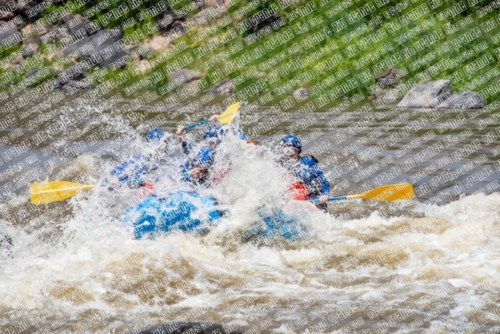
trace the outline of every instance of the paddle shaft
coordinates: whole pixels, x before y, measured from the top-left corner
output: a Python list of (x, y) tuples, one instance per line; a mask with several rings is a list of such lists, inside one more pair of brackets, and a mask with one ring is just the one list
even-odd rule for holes
[[(353, 195), (351, 196), (345, 196), (329, 197), (327, 201), (335, 201), (346, 200), (350, 199), (357, 198), (358, 195)], [(318, 203), (320, 199), (316, 198), (315, 199), (308, 200), (313, 203)]]
[(194, 128), (205, 124), (209, 122), (209, 120), (202, 120), (202, 121), (188, 125), (183, 128), (183, 130), (186, 130)]
[[(413, 198), (414, 196), (413, 186), (410, 184), (397, 184), (393, 185), (386, 185), (377, 187), (366, 192), (361, 194), (333, 197), (329, 197), (327, 201), (332, 201), (347, 200), (359, 198), (371, 200), (388, 201), (401, 200)], [(319, 203), (319, 198), (317, 197), (308, 201), (315, 203)]]

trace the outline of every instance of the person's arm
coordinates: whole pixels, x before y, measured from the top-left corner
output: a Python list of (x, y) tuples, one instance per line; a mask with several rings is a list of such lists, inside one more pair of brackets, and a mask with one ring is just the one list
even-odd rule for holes
[(175, 133), (178, 137), (179, 141), (181, 144), (182, 152), (186, 155), (188, 155), (192, 150), (192, 144), (186, 141), (183, 136), (184, 135), (186, 131), (184, 129), (183, 131), (183, 126), (178, 126), (176, 133)]
[(140, 156), (134, 156), (133, 158), (128, 160), (117, 166), (111, 171), (110, 175), (110, 179), (111, 191), (113, 186), (116, 186), (122, 184), (126, 184), (130, 187), (137, 187), (141, 186), (144, 182), (144, 175), (148, 173), (148, 168), (145, 164), (143, 160)]
[(330, 191), (330, 183), (326, 179), (323, 173), (320, 169), (317, 174), (318, 176), (314, 179), (312, 180), (319, 189), (319, 191), (320, 195), (318, 196), (311, 197), (311, 199), (317, 199), (319, 204), (327, 203), (329, 195)]
[(317, 199), (320, 205), (327, 202), (330, 191), (330, 185), (318, 163), (312, 158), (308, 158), (303, 162), (306, 166), (306, 174), (308, 174), (307, 183), (318, 191), (320, 195), (312, 197), (311, 199)]

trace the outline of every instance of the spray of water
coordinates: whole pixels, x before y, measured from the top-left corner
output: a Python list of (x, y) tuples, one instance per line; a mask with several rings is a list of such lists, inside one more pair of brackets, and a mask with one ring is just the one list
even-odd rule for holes
[[(489, 323), (498, 323), (495, 302), (500, 288), (497, 277), (500, 266), (497, 247), (500, 236), (500, 194), (469, 196), (441, 207), (412, 203), (413, 215), (383, 216), (376, 210), (357, 219), (344, 220), (299, 203), (290, 204), (285, 196), (288, 186), (271, 147), (250, 145), (229, 134), (218, 147), (213, 169), (216, 174), (225, 175), (209, 187), (195, 188), (202, 194), (218, 197), (221, 209), (229, 212), (204, 234), (175, 231), (160, 235), (154, 239), (135, 240), (132, 226), (123, 223), (120, 217), (125, 210), (140, 201), (143, 189), (132, 189), (125, 185), (112, 191), (100, 186), (116, 162), (79, 158), (73, 164), (76, 175), (94, 168), (99, 170), (99, 177), (86, 179), (98, 185), (92, 192), (83, 193), (66, 202), (47, 205), (50, 214), (28, 220), (25, 226), (5, 226), (4, 232), (12, 238), (12, 245), (0, 252), (0, 318), (4, 319), (1, 325), (13, 326), (31, 317), (30, 325), (54, 332), (65, 330), (75, 331), (132, 332), (169, 319), (186, 320), (212, 320), (236, 327), (249, 328), (257, 323), (284, 332), (321, 332), (337, 326), (351, 316), (360, 318), (358, 330), (369, 327), (372, 321), (385, 322), (388, 327), (395, 325), (387, 319), (396, 312), (402, 313), (398, 327), (415, 328), (416, 320), (434, 330), (454, 328), (459, 331), (466, 328), (469, 322), (485, 317)], [(180, 180), (179, 164), (184, 160), (176, 137), (167, 134), (168, 154), (157, 161), (156, 170), (147, 176), (160, 196), (192, 187)], [(262, 222), (257, 211), (279, 208), (294, 216), (304, 229), (303, 237), (297, 240), (262, 238), (244, 234)], [(159, 148), (146, 144), (139, 136), (128, 146), (143, 155), (157, 154)], [(18, 198), (1, 207), (11, 211), (27, 203)], [(353, 204), (362, 205), (359, 199)]]

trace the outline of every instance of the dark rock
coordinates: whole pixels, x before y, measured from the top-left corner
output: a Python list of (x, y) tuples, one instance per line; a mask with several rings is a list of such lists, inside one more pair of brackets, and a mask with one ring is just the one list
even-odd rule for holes
[(383, 88), (392, 85), (396, 82), (396, 78), (398, 73), (397, 69), (393, 68), (390, 68), (382, 73), (378, 74), (375, 78), (376, 85)]
[(73, 93), (79, 90), (91, 89), (92, 87), (93, 86), (89, 83), (80, 81), (70, 80), (62, 87), (63, 89), (72, 93)]
[(169, 30), (174, 22), (175, 13), (167, 13), (157, 22), (159, 30), (161, 31), (165, 31)]
[(52, 68), (46, 67), (40, 69), (36, 67), (27, 72), (25, 75), (25, 83), (27, 87), (32, 87), (42, 80), (46, 81), (46, 80), (56, 77), (59, 73), (60, 72)]
[(118, 29), (108, 29), (104, 30), (101, 30), (92, 35), (84, 37), (76, 42), (64, 48), (63, 52), (65, 56), (79, 50), (82, 57), (102, 66), (108, 66), (120, 58), (124, 55), (122, 43), (115, 43), (122, 38), (122, 32)]
[(174, 71), (168, 75), (169, 82), (174, 82), (174, 81), (180, 85), (196, 80), (201, 78), (201, 77), (200, 73), (190, 70), (184, 69), (180, 69)]
[(9, 47), (18, 44), (22, 41), (22, 37), (17, 27), (6, 24), (8, 23), (3, 23), (1, 24), (0, 25), (0, 45), (5, 47)]
[(293, 97), (297, 99), (304, 99), (308, 97), (309, 95), (308, 89), (304, 87), (299, 87), (301, 88), (296, 89), (292, 94)]
[(176, 29), (177, 32), (181, 34), (184, 34), (186, 32), (186, 28), (184, 26), (181, 22), (176, 21), (172, 24), (171, 29)]
[(15, 17), (15, 14), (12, 12), (0, 12), (0, 17), (4, 20), (10, 20)]
[(173, 27), (174, 23), (178, 22), (179, 20), (184, 21), (185, 19), (184, 15), (177, 11), (173, 10), (169, 7), (167, 7), (167, 9), (162, 12), (159, 16), (161, 19), (157, 22), (159, 30), (162, 31), (167, 31), (171, 29)]
[(272, 15), (261, 21), (257, 16), (252, 16), (246, 19), (250, 27), (248, 30), (249, 33), (255, 33), (260, 30), (266, 27), (271, 25), (272, 23), (281, 19), (281, 17), (279, 13), (273, 13)]
[(231, 95), (234, 91), (235, 88), (233, 82), (229, 79), (226, 78), (221, 81), (217, 84), (205, 90), (204, 93), (210, 93), (218, 95)]
[(97, 25), (86, 18), (80, 15), (67, 14), (60, 19), (60, 24), (67, 26), (68, 30), (71, 34), (76, 34), (80, 29), (84, 28), (86, 32), (89, 36), (95, 33), (101, 28)]
[(444, 102), (439, 106), (440, 108), (461, 109), (480, 109), (485, 107), (485, 102), (483, 98), (476, 92), (472, 91), (467, 91), (461, 93), (455, 94), (451, 96)]
[[(227, 333), (221, 325), (216, 324), (212, 324), (206, 327), (200, 323), (188, 322), (174, 322), (172, 323), (164, 324), (141, 332), (138, 334), (185, 334), (190, 333), (195, 334), (227, 334)], [(228, 334), (241, 334), (242, 333), (236, 332), (232, 332)]]
[(17, 6), (16, 1), (8, 0), (0, 0), (0, 10), (1, 8), (0, 15), (0, 19), (5, 20), (9, 20), (13, 18), (15, 16), (14, 13), (17, 9)]
[(422, 84), (418, 84), (412, 87), (406, 94), (397, 106), (404, 108), (436, 108), (448, 98), (452, 93), (451, 80), (438, 80), (436, 81), (432, 81)]
[(70, 67), (64, 71), (58, 74), (57, 82), (58, 80), (58, 82), (61, 86), (71, 80), (79, 80), (84, 79), (87, 75), (85, 71), (82, 68), (80, 64), (77, 64)]
[(33, 76), (37, 73), (39, 72), (39, 68), (38, 67), (34, 67), (34, 68), (28, 71), (25, 75), (25, 79), (28, 79)]

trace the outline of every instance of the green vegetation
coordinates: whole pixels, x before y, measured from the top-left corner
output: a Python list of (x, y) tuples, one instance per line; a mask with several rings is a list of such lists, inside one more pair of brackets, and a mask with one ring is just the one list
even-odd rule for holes
[[(174, 39), (173, 43), (150, 53), (149, 62), (154, 63), (175, 46), (186, 44), (187, 48), (171, 57), (167, 57), (147, 71), (136, 71), (138, 56), (122, 68), (99, 75), (92, 75), (97, 69), (89, 71), (93, 85), (114, 81), (118, 87), (109, 94), (121, 93), (125, 97), (143, 96), (145, 92), (157, 92), (150, 99), (167, 98), (185, 88), (179, 87), (167, 93), (162, 88), (169, 83), (164, 67), (180, 59), (194, 59), (182, 67), (199, 72), (205, 85), (201, 91), (229, 77), (236, 85), (234, 96), (239, 100), (279, 101), (283, 107), (293, 91), (301, 86), (309, 88), (309, 99), (319, 104), (359, 93), (366, 97), (374, 93), (375, 87), (374, 77), (390, 68), (398, 69), (398, 79), (403, 94), (414, 84), (437, 79), (451, 79), (455, 92), (474, 90), (480, 93), (488, 103), (500, 99), (500, 84), (495, 83), (500, 75), (498, 60), (500, 53), (500, 20), (494, 8), (489, 9), (487, 1), (419, 0), (332, 1), (327, 0), (299, 1), (233, 0), (224, 12), (195, 27), (190, 25), (195, 15), (210, 8), (207, 4), (197, 9), (194, 1), (170, 1), (169, 8), (186, 13), (182, 23), (188, 31)], [(167, 30), (152, 32), (151, 28), (162, 19), (162, 14), (142, 16), (148, 8), (158, 6), (159, 1), (118, 0), (109, 2), (109, 6), (96, 12), (90, 19), (107, 28), (117, 27), (125, 22), (124, 36), (130, 36), (141, 30), (145, 37), (133, 45), (138, 48), (147, 40), (150, 45), (153, 37), (165, 34)], [(252, 35), (243, 26), (247, 19), (259, 13), (264, 17), (275, 11), (281, 19)], [(75, 9), (72, 13), (85, 15), (93, 6), (82, 1), (66, 2), (62, 1), (45, 9), (42, 18), (69, 4)], [(158, 72), (157, 79), (149, 81), (134, 93), (128, 94), (125, 89)], [(20, 71), (11, 83), (15, 84), (21, 81), (27, 71)], [(50, 54), (48, 47), (40, 42), (39, 52), (46, 56)], [(2, 51), (1, 57), (6, 57), (20, 47), (16, 46)], [(53, 58), (44, 62), (48, 66), (58, 59)], [(49, 43), (58, 44), (57, 38)]]

